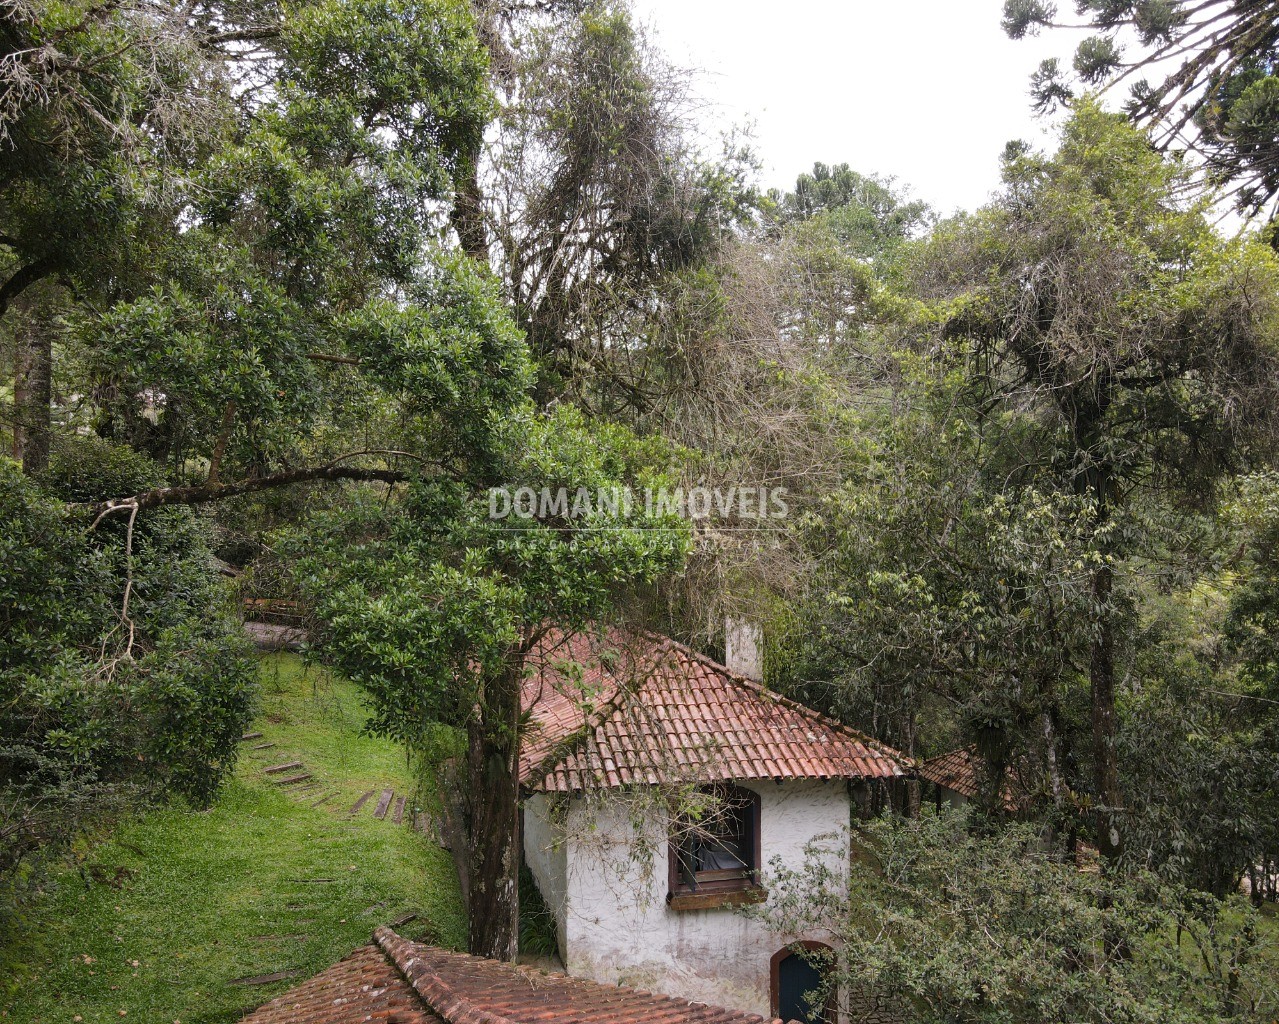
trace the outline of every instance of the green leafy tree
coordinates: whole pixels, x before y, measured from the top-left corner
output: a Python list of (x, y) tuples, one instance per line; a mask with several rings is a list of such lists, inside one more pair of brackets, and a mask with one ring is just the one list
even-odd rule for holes
[(1185, 171), (1154, 152), (1143, 134), (1090, 104), (1080, 104), (1065, 129), (1061, 149), (1051, 160), (1022, 154), (1007, 165), (1005, 193), (983, 213), (942, 227), (921, 252), (913, 281), (937, 319), (929, 344), (940, 344), (944, 359), (967, 373), (968, 398), (996, 450), (1006, 453), (1005, 486), (1075, 495), (1091, 509), (1096, 539), (1088, 668), (1092, 724), (1092, 792), (1098, 806), (1097, 839), (1110, 858), (1122, 851), (1122, 804), (1116, 751), (1118, 662), (1127, 649), (1123, 618), (1126, 599), (1115, 581), (1140, 572), (1141, 559), (1158, 553), (1138, 511), (1145, 496), (1189, 506), (1210, 502), (1215, 484), (1242, 462), (1264, 458), (1273, 450), (1277, 345), (1276, 264), (1270, 251), (1254, 241), (1226, 242), (1211, 231), (1200, 208), (1183, 206), (1177, 195)]
[(1121, 762), (1132, 811), (1133, 857), (1181, 881), (1220, 895), (1236, 891), (1246, 877), (1255, 900), (1274, 898), (1275, 866), (1279, 858), (1279, 811), (1275, 781), (1279, 776), (1279, 692), (1276, 688), (1274, 544), (1277, 524), (1274, 475), (1264, 472), (1243, 480), (1222, 515), (1229, 528), (1220, 565), (1187, 587), (1145, 598), (1137, 659), (1143, 687), (1130, 698), (1121, 737)]
[(794, 190), (786, 193), (771, 192), (770, 197), (781, 223), (792, 223), (820, 217), (829, 218), (845, 244), (862, 257), (883, 256), (885, 251), (905, 239), (917, 234), (931, 222), (931, 214), (926, 203), (908, 200), (895, 188), (893, 180), (855, 172), (848, 164), (828, 165), (820, 162), (815, 164), (812, 172), (799, 175)]
[[(80, 397), (68, 424), (152, 457), (164, 472), (98, 478), (60, 496), (95, 544), (179, 536), (193, 505), (311, 483), (347, 481), (381, 485), (380, 504), (366, 503), (367, 490), (330, 495), (337, 519), (369, 532), (365, 543), (316, 542), (334, 561), (303, 563), (329, 654), (369, 687), (381, 730), (416, 744), (427, 721), (468, 726), (471, 735), (469, 824), (473, 949), (489, 955), (513, 956), (516, 798), (519, 662), (536, 632), (553, 624), (573, 629), (603, 616), (623, 594), (677, 565), (687, 543), (679, 524), (637, 516), (618, 528), (541, 523), (527, 533), (498, 531), (486, 518), (486, 488), (511, 480), (593, 487), (644, 478), (647, 449), (605, 424), (587, 425), (566, 408), (542, 420), (527, 402), (535, 381), (524, 336), (512, 321), (482, 261), (449, 250), (449, 226), (464, 234), (467, 196), (483, 131), (493, 113), (489, 58), (470, 7), (459, 0), (318, 0), (295, 8), (261, 5), (84, 9), (64, 33), (50, 26), (64, 14), (42, 3), (22, 8), (19, 26), (56, 67), (78, 46), (114, 55), (98, 69), (106, 92), (82, 102), (78, 81), (50, 80), (55, 103), (14, 107), (14, 145), (48, 112), (100, 122), (108, 103), (121, 124), (146, 117), (161, 101), (133, 94), (133, 74), (158, 71), (166, 101), (195, 104), (205, 81), (223, 119), (173, 166), (159, 161), (165, 187), (141, 237), (138, 218), (121, 228), (147, 258), (124, 252), (99, 293), (73, 287), (62, 340), (42, 365), (72, 382)], [(583, 21), (580, 42), (616, 48), (623, 73), (622, 98), (647, 111), (647, 101), (625, 91), (642, 77), (626, 18), (602, 14)], [(161, 26), (169, 44), (192, 57), (189, 79), (154, 62), (142, 68), (111, 48)], [(397, 637), (435, 618), (434, 644), (408, 646), (425, 660), (405, 676), (405, 653), (351, 639), (394, 629)], [(153, 680), (176, 698), (182, 685), (177, 647), (155, 641)], [(56, 163), (29, 169), (28, 186), (59, 200)], [(129, 645), (102, 670), (124, 672), (142, 664), (142, 647)], [(96, 171), (114, 160), (109, 138), (83, 158)], [(635, 262), (648, 241), (681, 228), (671, 224), (628, 241)], [(133, 562), (109, 564), (111, 580), (130, 581)], [(372, 537), (380, 537), (387, 562), (369, 564)], [(306, 513), (303, 503), (275, 506), (286, 519)], [(361, 607), (332, 602), (323, 580)], [(645, 130), (641, 117), (627, 115), (624, 132)], [(634, 168), (608, 178), (621, 190)], [(577, 127), (579, 144), (602, 122)], [(589, 53), (575, 68), (590, 73)]]
[(633, 510), (615, 516), (596, 508), (589, 515), (573, 516), (571, 506), (539, 518), (495, 517), (485, 483), (552, 493), (564, 487), (572, 503), (583, 488), (591, 497), (623, 487), (653, 487), (670, 482), (660, 461), (670, 455), (663, 443), (639, 441), (623, 428), (589, 421), (565, 405), (543, 419), (525, 407), (502, 427), (506, 444), (485, 475), (468, 482), (425, 475), (413, 483), (401, 503), (355, 505), (317, 522), (299, 541), (307, 547), (298, 569), (323, 625), (323, 648), (345, 672), (366, 688), (372, 700), (374, 729), (421, 749), (439, 724), (467, 730), (468, 741), (460, 814), (464, 849), (454, 850), (470, 908), (469, 947), (476, 953), (508, 960), (515, 956), (518, 933), (520, 691), (528, 657), (551, 629), (573, 632), (598, 628), (616, 617), (630, 596), (679, 568), (687, 552), (688, 530), (678, 519), (637, 499)]
[[(14, 684), (23, 699), (4, 703), (6, 729), (48, 762), (39, 737), (62, 736), (86, 762), (123, 768), (139, 735), (123, 727), (130, 713), (153, 745), (139, 753), (168, 768), (171, 785), (206, 800), (231, 762), (224, 742), (247, 711), (243, 673), (203, 630), (201, 615), (221, 607), (205, 550), (186, 556), (196, 518), (185, 506), (313, 482), (346, 480), (397, 483), (430, 472), (457, 479), (488, 478), (504, 456), (507, 422), (524, 415), (530, 379), (526, 348), (481, 269), (443, 244), (455, 176), (492, 112), (485, 56), (468, 5), (450, 0), (325, 0), (285, 10), (273, 4), (186, 7), (21, 5), (4, 29), (17, 54), (5, 74), (48, 72), (49, 78), (5, 92), (4, 222), (16, 261), (36, 260), (21, 245), (51, 242), (38, 223), (69, 224), (67, 259), (57, 260), (59, 345), (44, 335), (46, 373), (68, 382), (67, 429), (52, 431), (50, 449), (83, 432), (110, 439), (89, 452), (115, 452), (137, 471), (92, 473), (78, 460), (67, 485), (13, 499), (53, 513), (62, 500), (79, 562), (102, 572), (111, 610), (68, 638), (54, 628), (83, 594), (72, 584), (28, 595), (20, 561), (6, 581), (17, 603), (43, 608), (56, 624), (21, 625), (34, 659), (42, 643), (98, 653), (62, 672), (37, 657)], [(101, 188), (103, 232), (53, 215), (56, 204), (74, 202), (80, 168)], [(175, 155), (162, 115), (204, 117), (207, 133)], [(99, 262), (90, 247), (118, 237), (128, 243)], [(160, 60), (169, 51), (191, 58), (188, 66)], [(92, 685), (104, 673), (126, 689)], [(30, 317), (50, 321), (48, 305)]]
[(206, 806), (234, 764), (237, 744), (249, 716), (253, 676), (247, 646), (224, 589), (211, 569), (207, 526), (186, 509), (167, 509), (146, 518), (116, 514), (91, 533), (64, 518), (64, 501), (89, 494), (142, 488), (156, 481), (159, 469), (138, 454), (96, 439), (58, 439), (49, 469), (39, 482), (23, 476), (14, 462), (0, 459), (0, 507), (6, 527), (0, 547), (0, 845), (0, 886), (21, 881), (25, 863), (64, 849), (80, 828), (136, 801), (174, 794)]
[(887, 817), (868, 823), (853, 837), (857, 856), (847, 877), (811, 861), (802, 866), (774, 864), (766, 920), (791, 935), (826, 929), (839, 940), (840, 956), (826, 965), (827, 984), (882, 1001), (891, 1012), (928, 1024), (1037, 1021), (1134, 1022), (1268, 1021), (1275, 1013), (1278, 948), (1242, 898), (1222, 901), (1161, 884), (1151, 876), (1122, 879), (1080, 869), (1047, 853), (1035, 826), (1015, 825), (980, 835), (967, 831), (962, 811), (910, 820)]
[(163, 256), (182, 210), (189, 171), (221, 141), (232, 120), (225, 79), (177, 8), (143, 4), (46, 3), (39, 0), (9, 4), (0, 31), (0, 259), (0, 328), (14, 340), (17, 385), (13, 413), (15, 452), (32, 473), (47, 465), (55, 319), (72, 300), (103, 306), (145, 283)]
[(1099, 563), (1097, 530), (1089, 503), (1073, 494), (1003, 489), (1001, 468), (986, 448), (988, 438), (958, 395), (964, 374), (933, 378), (934, 369), (919, 364), (907, 377), (895, 408), (867, 410), (850, 426), (860, 437), (847, 456), (845, 480), (799, 522), (801, 542), (812, 560), (810, 584), (787, 630), (777, 683), (813, 705), (886, 739), (913, 756), (928, 756), (975, 742), (986, 766), (978, 803), (993, 814), (1004, 812), (1003, 770), (1016, 764), (1019, 798), (1046, 806), (1054, 824), (1070, 830), (1081, 724), (1080, 683), (1086, 678), (1092, 602), (1091, 577)]

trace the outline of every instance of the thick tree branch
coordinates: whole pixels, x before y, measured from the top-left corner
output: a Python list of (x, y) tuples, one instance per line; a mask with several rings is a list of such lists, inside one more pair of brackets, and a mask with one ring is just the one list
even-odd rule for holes
[(202, 45), (213, 46), (230, 42), (258, 42), (278, 38), (281, 34), (281, 27), (277, 25), (259, 27), (234, 30), (211, 34), (202, 39)]
[(408, 479), (408, 474), (393, 470), (329, 465), (288, 470), (230, 483), (206, 483), (201, 485), (160, 487), (129, 496), (95, 502), (71, 503), (65, 506), (72, 515), (98, 519), (117, 508), (127, 507), (142, 510), (168, 505), (186, 505), (212, 502), (249, 493), (307, 482), (351, 480), (355, 481), (395, 483)]
[(359, 358), (315, 352), (306, 354), (306, 358), (317, 361), (327, 362), (358, 366), (360, 362)]
[(15, 272), (0, 288), (0, 317), (6, 313), (10, 302), (31, 285), (54, 272), (56, 264), (52, 258), (44, 258), (25, 265)]

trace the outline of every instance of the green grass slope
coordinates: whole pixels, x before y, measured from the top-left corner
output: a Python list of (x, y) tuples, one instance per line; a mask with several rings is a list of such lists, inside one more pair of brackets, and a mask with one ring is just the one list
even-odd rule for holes
[[(0, 962), (10, 974), (2, 1020), (26, 1023), (136, 1021), (152, 1024), (212, 1024), (236, 1020), (246, 1011), (332, 963), (369, 938), (373, 928), (413, 912), (418, 916), (400, 929), (409, 936), (455, 946), (464, 940), (463, 912), (450, 856), (405, 824), (373, 818), (373, 804), (384, 787), (411, 796), (415, 781), (399, 747), (359, 734), (364, 717), (355, 688), (286, 654), (263, 659), (261, 713), (254, 727), (264, 737), (244, 743), (237, 775), (210, 811), (161, 808), (120, 826), (110, 839), (78, 854), (79, 866), (68, 865), (19, 935), (0, 938)], [(318, 794), (339, 794), (319, 808), (284, 789), (262, 771), (268, 765), (297, 760), (323, 784)], [(272, 984), (238, 985), (233, 981), (287, 971), (293, 976)], [(354, 817), (347, 813), (359, 795), (372, 789), (376, 796)], [(276, 745), (263, 752), (250, 747), (266, 741)]]

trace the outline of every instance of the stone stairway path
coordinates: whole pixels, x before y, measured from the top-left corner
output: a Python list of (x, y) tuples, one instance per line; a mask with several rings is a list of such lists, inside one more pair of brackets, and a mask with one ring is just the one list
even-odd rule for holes
[[(311, 808), (322, 807), (338, 813), (344, 805), (340, 798), (343, 792), (320, 778), (300, 760), (293, 759), (266, 764), (261, 770), (263, 777), (299, 801), (306, 801)], [(365, 790), (345, 812), (348, 818), (355, 818), (370, 807), (372, 817), (378, 820), (385, 820), (389, 817), (392, 823), (414, 825), (414, 811), (406, 819), (407, 795), (398, 795), (392, 787)], [(256, 761), (274, 761), (284, 755), (267, 753), (276, 751), (276, 743), (265, 741), (262, 732), (249, 732), (242, 735), (242, 742), (249, 744), (249, 756)]]

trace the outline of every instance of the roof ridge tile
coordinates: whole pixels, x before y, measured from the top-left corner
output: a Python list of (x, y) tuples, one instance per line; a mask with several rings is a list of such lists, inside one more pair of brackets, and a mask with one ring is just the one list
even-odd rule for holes
[[(428, 1008), (450, 1024), (528, 1024), (541, 1020), (565, 1024), (748, 1024), (781, 1024), (780, 1020), (655, 993), (554, 974), (410, 942), (383, 925), (373, 933), (377, 947)], [(473, 981), (484, 979), (481, 993), (486, 1005), (479, 1005), (476, 994), (465, 991), (466, 974)], [(549, 1010), (536, 994), (555, 987), (557, 1003)], [(448, 980), (440, 969), (449, 963), (464, 977)]]

